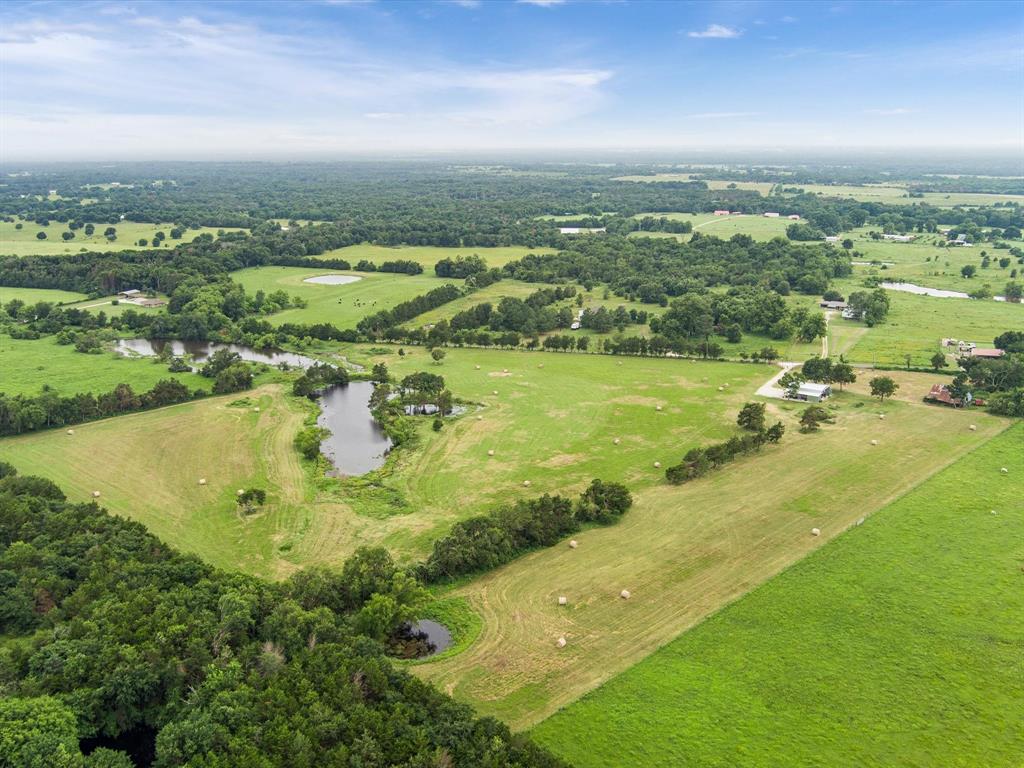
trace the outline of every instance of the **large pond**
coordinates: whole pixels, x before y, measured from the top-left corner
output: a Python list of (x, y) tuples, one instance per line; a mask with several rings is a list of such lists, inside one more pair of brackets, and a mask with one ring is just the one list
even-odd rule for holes
[(372, 382), (352, 382), (347, 385), (334, 387), (326, 391), (319, 399), (321, 410), (317, 425), (330, 430), (331, 434), (321, 442), (321, 452), (334, 464), (331, 476), (349, 476), (363, 474), (382, 466), (391, 447), (391, 441), (371, 415), (369, 401), (374, 388)]
[[(321, 409), (317, 424), (332, 432), (321, 444), (321, 450), (335, 468), (329, 474), (340, 477), (360, 475), (382, 466), (391, 447), (391, 441), (371, 415), (369, 402), (373, 389), (372, 382), (352, 382), (346, 385), (330, 388), (317, 399)], [(306, 356), (274, 349), (258, 350), (244, 345), (173, 340), (128, 339), (117, 342), (117, 350), (125, 355), (157, 356), (169, 347), (172, 354), (177, 356), (188, 355), (196, 362), (202, 362), (218, 350), (225, 349), (238, 354), (243, 360), (274, 365), (285, 363), (292, 367), (305, 368), (319, 361)]]
[(362, 277), (350, 275), (330, 274), (306, 278), (302, 281), (306, 283), (325, 285), (329, 285), (333, 286), (350, 284), (359, 281)]
[(197, 364), (207, 360), (214, 352), (223, 349), (236, 353), (244, 360), (250, 362), (264, 363), (275, 366), (286, 362), (290, 367), (306, 368), (319, 361), (307, 356), (275, 349), (265, 349), (259, 350), (245, 345), (198, 341), (131, 339), (122, 339), (117, 342), (117, 352), (126, 355), (135, 354), (145, 356), (156, 356), (162, 354), (169, 346), (171, 354), (178, 356), (189, 355)]
[[(921, 295), (942, 298), (955, 298), (966, 299), (970, 298), (969, 294), (965, 292), (931, 288), (917, 285), (912, 283), (900, 282), (882, 282), (878, 284), (884, 289), (907, 292), (917, 295)], [(1006, 301), (1005, 296), (994, 296), (995, 301)]]

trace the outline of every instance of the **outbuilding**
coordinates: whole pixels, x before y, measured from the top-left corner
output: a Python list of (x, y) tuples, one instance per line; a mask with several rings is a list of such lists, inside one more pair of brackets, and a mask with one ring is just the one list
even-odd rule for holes
[(832, 393), (830, 385), (813, 382), (805, 382), (800, 385), (794, 399), (810, 402), (820, 402), (828, 398)]

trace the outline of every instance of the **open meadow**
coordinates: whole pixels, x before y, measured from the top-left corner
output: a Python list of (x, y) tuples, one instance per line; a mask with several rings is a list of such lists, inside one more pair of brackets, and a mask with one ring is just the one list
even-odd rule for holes
[(82, 294), (64, 290), (0, 286), (0, 307), (11, 301), (17, 299), (29, 304), (35, 304), (39, 302), (49, 302), (55, 304), (71, 304), (83, 301), (86, 297)]
[(1024, 528), (1024, 425), (1018, 424), (973, 451), (745, 597), (533, 729), (533, 737), (579, 768), (679, 766), (837, 765), (976, 766), (1016, 768), (1024, 751), (1024, 682), (1019, 671), (1024, 637), (1024, 592), (1021, 588)]
[[(341, 272), (329, 269), (319, 270), (302, 267), (285, 267), (265, 266), (244, 269), (231, 273), (232, 279), (241, 284), (249, 295), (261, 290), (267, 293), (283, 289), (290, 296), (299, 296), (307, 302), (307, 307), (288, 309), (268, 316), (267, 320), (276, 326), (285, 323), (329, 323), (341, 328), (352, 328), (363, 317), (394, 306), (448, 283), (458, 284), (463, 281), (449, 278), (443, 280), (430, 275), (410, 275), (391, 273), (369, 273)], [(357, 278), (354, 282), (338, 285), (327, 285), (304, 282), (307, 279), (326, 275), (342, 275)]]
[[(160, 248), (170, 251), (175, 245), (190, 242), (201, 234), (209, 234), (216, 237), (221, 230), (209, 227), (185, 230), (182, 238), (175, 240), (170, 238), (170, 231), (175, 224), (154, 224), (126, 221), (120, 221), (114, 224), (94, 222), (95, 230), (92, 235), (86, 235), (83, 229), (76, 230), (74, 239), (68, 241), (62, 240), (62, 233), (69, 230), (65, 222), (51, 221), (46, 227), (33, 222), (18, 219), (14, 222), (0, 222), (0, 255), (66, 255), (86, 251), (111, 252), (135, 249), (152, 248), (152, 240), (157, 231), (163, 231), (167, 237)], [(116, 240), (110, 242), (103, 234), (108, 226), (114, 226), (117, 232)], [(147, 240), (148, 246), (140, 246), (136, 243), (141, 239)], [(41, 232), (48, 236), (44, 239), (37, 238)], [(88, 221), (87, 213), (83, 213), (83, 219)], [(21, 229), (16, 228), (18, 223), (22, 224)]]
[[(766, 580), (1005, 427), (1005, 422), (979, 413), (964, 413), (923, 406), (907, 383), (907, 399), (879, 405), (853, 392), (836, 397), (838, 423), (817, 434), (800, 435), (795, 428), (799, 405), (770, 403), (771, 417), (781, 417), (788, 429), (781, 444), (683, 487), (668, 486), (652, 462), (673, 463), (689, 448), (730, 433), (730, 417), (752, 393), (756, 380), (728, 394), (729, 407), (717, 412), (716, 429), (651, 446), (635, 464), (611, 477), (596, 471), (582, 473), (626, 482), (635, 493), (636, 506), (616, 525), (580, 533), (578, 550), (562, 546), (535, 552), (455, 590), (484, 616), (484, 629), (478, 642), (457, 657), (417, 667), (417, 672), (461, 699), (520, 728), (529, 727), (642, 658), (733, 599)], [(619, 424), (626, 446), (652, 433), (642, 409)], [(651, 409), (667, 389), (679, 389), (663, 377), (645, 394), (649, 420), (667, 416)], [(686, 408), (701, 412), (721, 397), (689, 388)], [(933, 382), (927, 374), (910, 374), (922, 392)], [(464, 474), (464, 494), (476, 486), (471, 474)], [(710, 370), (738, 368), (732, 364), (706, 364)], [(617, 597), (622, 588), (633, 592), (628, 602)], [(554, 642), (564, 635), (569, 645), (560, 651)], [(557, 606), (560, 594), (569, 597), (569, 607)], [(812, 526), (822, 530), (820, 539), (809, 535)], [(678, 363), (683, 373), (696, 364)], [(585, 453), (574, 460), (593, 462)], [(499, 443), (486, 439), (480, 448)], [(748, 367), (763, 374), (764, 366)]]
[[(757, 240), (770, 240), (776, 237), (785, 237), (786, 228), (795, 222), (784, 217), (767, 217), (756, 215), (715, 216), (711, 214), (655, 213), (638, 214), (633, 218), (643, 218), (648, 216), (666, 218), (673, 221), (692, 222), (695, 232), (727, 239), (736, 234), (747, 234)], [(654, 232), (648, 233), (638, 231), (630, 233), (630, 237), (657, 236), (675, 236), (681, 241), (688, 241), (692, 235)]]
[(109, 391), (119, 384), (128, 383), (137, 392), (148, 390), (160, 379), (177, 379), (191, 388), (211, 389), (211, 381), (194, 373), (169, 373), (166, 363), (159, 363), (153, 359), (131, 358), (109, 351), (93, 354), (76, 352), (73, 345), (59, 345), (52, 335), (35, 340), (13, 339), (5, 334), (0, 334), (0, 392), (10, 395), (20, 394), (37, 395), (45, 384), (63, 396), (89, 392), (96, 394)]
[(551, 253), (554, 249), (533, 249), (521, 246), (477, 247), (403, 246), (383, 246), (363, 243), (326, 252), (319, 258), (340, 258), (348, 260), (353, 266), (362, 259), (378, 265), (384, 261), (403, 260), (415, 261), (423, 267), (426, 273), (433, 275), (434, 265), (445, 258), (454, 259), (478, 254), (490, 268), (502, 266), (530, 254)]

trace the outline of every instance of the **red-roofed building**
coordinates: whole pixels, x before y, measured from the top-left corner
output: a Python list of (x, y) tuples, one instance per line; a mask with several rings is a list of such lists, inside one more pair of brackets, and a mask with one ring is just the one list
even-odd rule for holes
[(928, 394), (924, 399), (929, 402), (934, 402), (954, 407), (962, 407), (963, 401), (959, 398), (954, 398), (949, 391), (946, 385), (940, 384), (934, 384)]
[(1005, 355), (1005, 350), (994, 348), (975, 348), (969, 351), (969, 356), (975, 358), (982, 358), (993, 359), (1001, 357)]
[(731, 213), (730, 212), (729, 210), (716, 210), (712, 212), (716, 216), (727, 216)]

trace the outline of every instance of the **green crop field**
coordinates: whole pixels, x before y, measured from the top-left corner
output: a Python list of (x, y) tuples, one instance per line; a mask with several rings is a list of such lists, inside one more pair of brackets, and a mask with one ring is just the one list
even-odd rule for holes
[[(18, 220), (14, 222), (0, 222), (0, 255), (59, 255), (74, 254), (83, 251), (110, 252), (141, 248), (136, 242), (143, 238), (150, 242), (157, 231), (163, 231), (167, 237), (163, 242), (162, 248), (169, 250), (177, 244), (194, 240), (200, 234), (207, 233), (216, 237), (220, 229), (207, 227), (187, 230), (180, 240), (170, 240), (169, 233), (174, 224), (153, 224), (123, 221), (113, 225), (105, 223), (93, 222), (96, 228), (93, 235), (86, 236), (83, 229), (75, 230), (75, 239), (68, 241), (62, 240), (62, 233), (68, 231), (66, 223), (51, 221), (48, 226), (41, 226), (32, 221)], [(117, 231), (117, 239), (112, 242), (102, 235), (107, 226), (114, 226)], [(41, 241), (36, 235), (40, 232), (46, 232), (47, 238)], [(22, 223), (22, 228), (17, 230), (16, 223)]]
[[(354, 327), (360, 319), (375, 312), (386, 309), (448, 283), (458, 284), (463, 281), (452, 279), (441, 279), (426, 274), (413, 276), (401, 274), (340, 272), (328, 269), (318, 270), (299, 267), (253, 267), (232, 273), (232, 279), (241, 284), (250, 295), (261, 289), (267, 293), (282, 289), (292, 296), (299, 296), (307, 301), (308, 307), (286, 310), (268, 317), (269, 321), (276, 325), (288, 322), (303, 323), (330, 323), (342, 328)], [(359, 278), (357, 282), (341, 285), (323, 285), (304, 282), (307, 278), (330, 274), (351, 275)]]
[[(711, 214), (655, 213), (643, 213), (633, 218), (642, 218), (646, 216), (661, 217), (676, 221), (688, 221), (693, 224), (694, 230), (706, 235), (714, 235), (726, 240), (734, 234), (747, 234), (758, 240), (769, 240), (775, 237), (785, 237), (786, 228), (795, 222), (784, 217), (773, 218), (756, 215), (716, 216)], [(649, 233), (635, 232), (630, 234), (631, 237), (641, 237), (650, 234), (657, 236), (664, 236), (669, 233)], [(688, 240), (690, 235), (677, 235), (680, 240)]]
[[(729, 433), (731, 417), (765, 375), (766, 367), (660, 361), (677, 367), (686, 378), (651, 377), (649, 387), (630, 398), (637, 404), (602, 437), (619, 433), (635, 455), (615, 474), (596, 464), (595, 453), (609, 450), (599, 439), (563, 458), (534, 459), (526, 476), (517, 449), (509, 490), (521, 479), (539, 480), (539, 489), (547, 491), (549, 466), (562, 461), (569, 467), (595, 465), (583, 474), (624, 481), (635, 491), (635, 508), (617, 525), (580, 533), (578, 550), (562, 546), (535, 552), (455, 590), (484, 616), (484, 629), (478, 642), (457, 657), (417, 667), (417, 672), (485, 713), (503, 718), (518, 728), (530, 726), (641, 659), (717, 609), (758, 585), (1003, 428), (1006, 422), (978, 413), (957, 412), (924, 406), (919, 399), (935, 379), (925, 374), (902, 374), (903, 397), (880, 408), (857, 390), (836, 396), (838, 422), (818, 434), (802, 435), (795, 430), (799, 406), (771, 402), (771, 417), (781, 417), (789, 431), (781, 444), (705, 478), (678, 488), (665, 485), (654, 461), (669, 465), (691, 447)], [(760, 372), (758, 379), (735, 382), (726, 395), (709, 391), (692, 377), (710, 373), (712, 386), (730, 370)], [(656, 429), (660, 419), (673, 418), (676, 407), (684, 419), (696, 419), (686, 431)], [(462, 489), (443, 488), (462, 497), (476, 486), (472, 468), (461, 467)], [(497, 475), (485, 458), (481, 461), (496, 491), (506, 485), (504, 460)], [(665, 414), (652, 406), (685, 387), (685, 396)], [(480, 449), (496, 445), (503, 457), (502, 443), (487, 433), (480, 436)], [(424, 469), (442, 465), (426, 451)], [(532, 432), (534, 442), (549, 443), (544, 432)], [(560, 594), (569, 597), (569, 608), (556, 605)], [(628, 602), (617, 597), (623, 588), (633, 592)], [(568, 638), (565, 650), (554, 645), (559, 636)], [(820, 539), (809, 535), (813, 526), (823, 530)]]
[(158, 363), (152, 359), (130, 358), (111, 352), (92, 354), (76, 352), (73, 345), (58, 345), (53, 336), (32, 340), (19, 340), (0, 333), (0, 392), (8, 394), (37, 394), (44, 385), (48, 385), (58, 393), (65, 396), (83, 392), (101, 393), (112, 390), (119, 383), (129, 383), (137, 393), (146, 390), (161, 379), (176, 378), (192, 388), (210, 389), (210, 381), (193, 373), (173, 374), (167, 371), (167, 365)]
[(1017, 425), (969, 454), (784, 573), (535, 728), (532, 735), (575, 766), (737, 766), (798, 765), (1019, 766), (1024, 749), (1024, 682), (1020, 668), (1024, 631), (1024, 592), (1020, 585), (1024, 535), (1024, 425)]
[(499, 267), (532, 253), (551, 253), (554, 249), (532, 249), (520, 246), (488, 247), (387, 246), (381, 246), (364, 243), (326, 252), (320, 258), (342, 258), (348, 260), (353, 266), (359, 261), (364, 259), (378, 265), (383, 261), (401, 260), (410, 260), (421, 264), (427, 273), (433, 275), (434, 264), (445, 258), (455, 259), (460, 256), (478, 255), (487, 263), (488, 267)]

